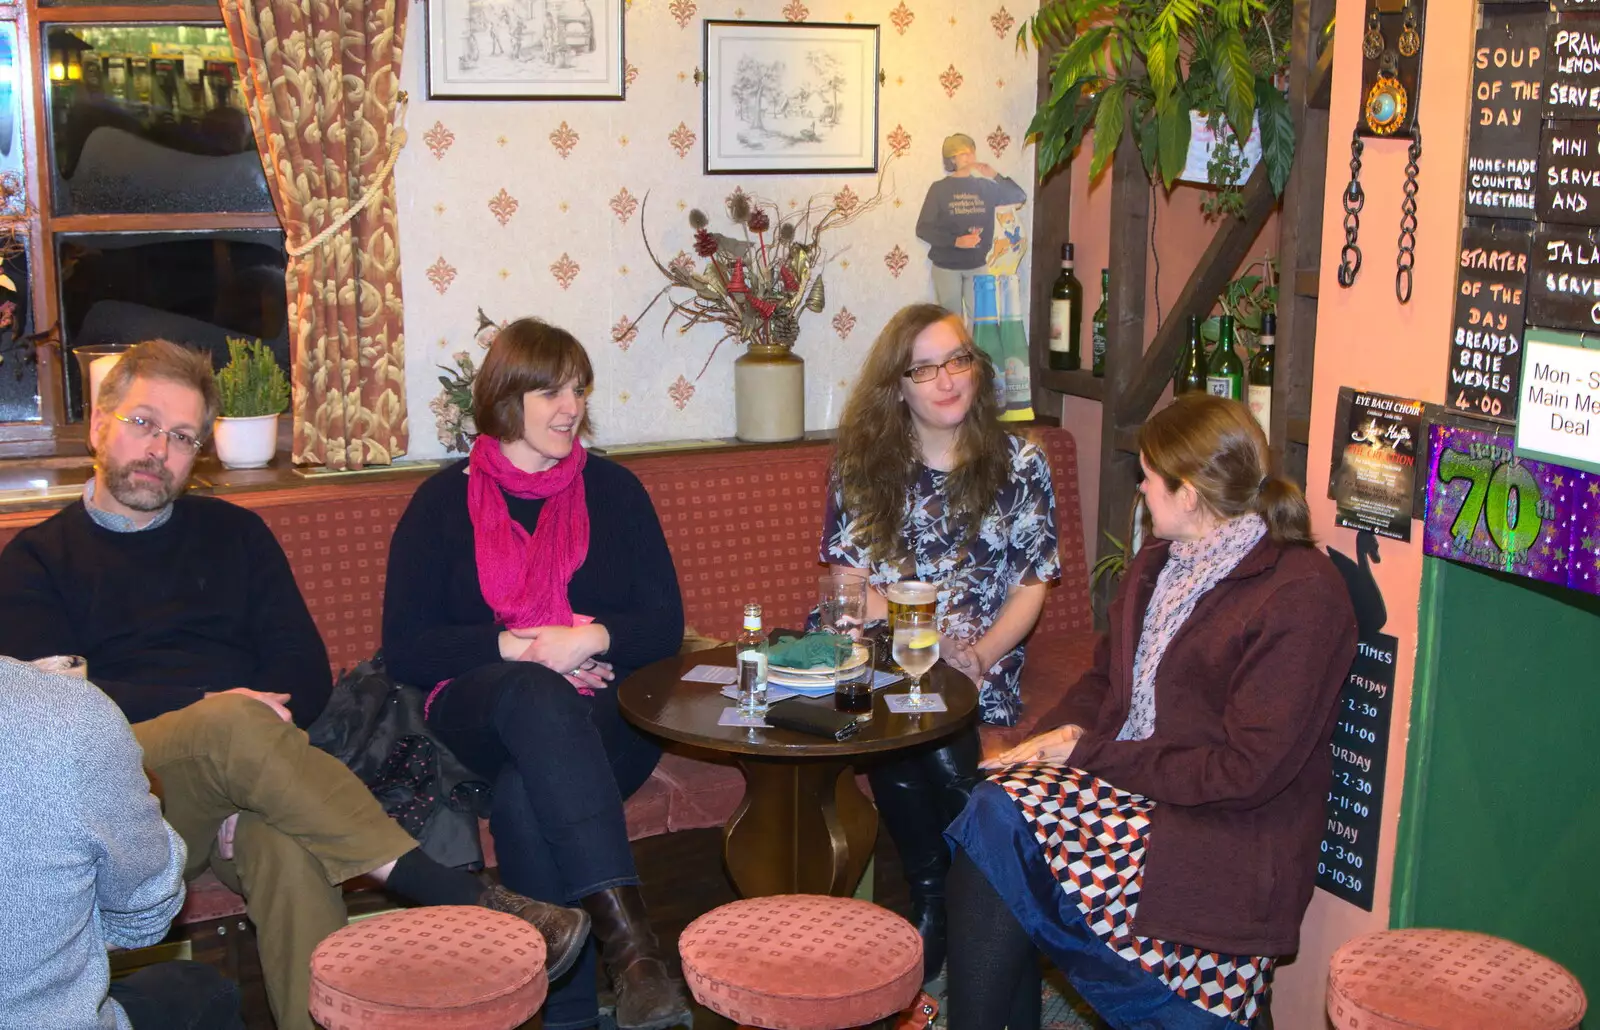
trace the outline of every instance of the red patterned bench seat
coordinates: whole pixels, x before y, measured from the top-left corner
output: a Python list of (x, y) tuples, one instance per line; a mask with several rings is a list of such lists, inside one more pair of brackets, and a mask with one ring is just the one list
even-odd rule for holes
[[(703, 638), (730, 639), (737, 634), (744, 602), (760, 600), (769, 626), (801, 626), (814, 600), (830, 443), (809, 442), (767, 447), (744, 447), (619, 458), (640, 477), (656, 506), (680, 580), (687, 626)], [(396, 473), (370, 480), (233, 494), (229, 499), (258, 512), (278, 536), (327, 647), (335, 673), (371, 656), (379, 646), (385, 563), (392, 530), (423, 475)], [(1030, 647), (1022, 686), (1028, 711), (1022, 726), (1009, 730), (984, 728), (985, 750), (994, 751), (1032, 732), (1031, 718), (1046, 710), (1091, 659), (1092, 635), (1074, 440), (1066, 430), (1045, 428), (1030, 433), (1046, 449), (1054, 476), (1063, 580), (1050, 594)], [(735, 809), (744, 787), (735, 766), (677, 750), (667, 752), (649, 782), (626, 803), (631, 840), (671, 831), (722, 825)], [(181, 922), (199, 922), (243, 913), (243, 902), (207, 874), (192, 884)], [(49, 517), (49, 510), (0, 515), (0, 547), (21, 528)], [(493, 841), (484, 833), (490, 861)]]

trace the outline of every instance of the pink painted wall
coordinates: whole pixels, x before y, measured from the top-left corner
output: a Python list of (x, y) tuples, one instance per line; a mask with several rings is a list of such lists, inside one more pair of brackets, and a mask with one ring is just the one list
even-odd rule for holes
[[(1158, 187), (1152, 208), (1155, 242), (1146, 270), (1146, 346), (1159, 328), (1156, 316), (1157, 286), (1163, 317), (1167, 316), (1220, 223), (1206, 220), (1200, 204), (1210, 191), (1180, 184), (1170, 194)], [(1087, 173), (1093, 145), (1090, 133), (1072, 166), (1071, 227), (1076, 250), (1076, 273), (1085, 288), (1083, 340), (1090, 340), (1089, 320), (1100, 301), (1100, 270), (1107, 265), (1113, 228), (1110, 223), (1111, 180), (1109, 170), (1091, 184)], [(1078, 448), (1081, 475), (1080, 490), (1086, 551), (1092, 561), (1096, 550), (1102, 408), (1098, 401), (1066, 396), (1061, 414), (1062, 424), (1073, 432)], [(1277, 251), (1278, 217), (1275, 211), (1251, 248), (1245, 265), (1260, 258), (1266, 250)]]
[[(1352, 289), (1339, 288), (1335, 275), (1343, 238), (1341, 194), (1348, 180), (1348, 135), (1359, 114), (1360, 36), (1352, 27), (1340, 34), (1336, 54), (1328, 166), (1308, 483), (1327, 484), (1335, 406), (1340, 385), (1437, 402), (1443, 401), (1461, 209), (1474, 27), (1473, 6), (1464, 0), (1437, 0), (1428, 22), (1421, 117), (1427, 142), (1421, 165), (1415, 287), (1410, 304), (1400, 305), (1394, 293), (1395, 248), (1406, 156), (1403, 141), (1367, 142), (1361, 179), (1367, 195), (1360, 241), (1365, 258), (1362, 273)], [(1390, 613), (1386, 630), (1400, 639), (1374, 911), (1369, 913), (1318, 890), (1306, 918), (1298, 961), (1279, 968), (1273, 1010), (1277, 1025), (1296, 1030), (1325, 1027), (1326, 968), (1334, 949), (1353, 936), (1388, 927), (1396, 834), (1403, 788), (1416, 643), (1422, 560), (1420, 535), (1410, 544), (1383, 540), (1376, 574)], [(1169, 199), (1158, 193), (1155, 211), (1163, 304), (1169, 308), (1213, 229), (1199, 214), (1199, 191), (1182, 188)], [(1073, 167), (1073, 232), (1089, 310), (1099, 303), (1098, 270), (1105, 262), (1109, 238), (1109, 176), (1089, 185), (1085, 159)], [(1094, 552), (1101, 414), (1099, 403), (1067, 397), (1061, 419), (1079, 441), (1083, 513), (1089, 552)], [(1334, 507), (1324, 488), (1309, 491), (1314, 526), (1320, 541), (1353, 555), (1354, 533), (1334, 528)], [(1338, 0), (1338, 24), (1353, 27), (1363, 23), (1363, 0)], [(1250, 253), (1276, 244), (1276, 221), (1268, 225)], [(1146, 309), (1151, 334), (1155, 327), (1153, 289)]]
[[(1308, 483), (1327, 484), (1336, 401), (1340, 385), (1435, 402), (1443, 402), (1461, 213), (1475, 8), (1464, 0), (1437, 1), (1429, 11), (1421, 115), (1426, 145), (1421, 163), (1415, 285), (1410, 304), (1398, 304), (1394, 287), (1396, 241), (1407, 145), (1398, 141), (1366, 142), (1361, 180), (1367, 194), (1360, 242), (1364, 256), (1363, 270), (1353, 288), (1341, 289), (1334, 276), (1343, 239), (1341, 194), (1348, 180), (1349, 134), (1359, 110), (1361, 0), (1338, 0), (1339, 37), (1335, 60), (1324, 230)], [(1277, 1025), (1295, 1028), (1324, 1027), (1325, 972), (1333, 950), (1352, 936), (1388, 927), (1396, 833), (1402, 797), (1416, 644), (1422, 557), (1419, 531), (1409, 545), (1383, 539), (1376, 574), (1390, 613), (1386, 630), (1400, 639), (1374, 911), (1370, 914), (1318, 890), (1304, 925), (1299, 960), (1279, 971), (1274, 1012)], [(1310, 495), (1315, 533), (1323, 542), (1353, 555), (1354, 533), (1334, 528), (1334, 506), (1324, 487)]]

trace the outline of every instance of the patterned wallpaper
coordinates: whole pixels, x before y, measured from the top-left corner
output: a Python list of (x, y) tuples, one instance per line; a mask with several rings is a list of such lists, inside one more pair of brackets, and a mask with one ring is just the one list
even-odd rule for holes
[(1016, 24), (1037, 6), (1026, 0), (662, 0), (632, 0), (626, 17), (628, 98), (621, 102), (503, 102), (426, 100), (423, 4), (413, 4), (404, 52), (410, 141), (397, 166), (404, 283), (412, 457), (438, 456), (448, 448), (436, 432), (442, 376), (463, 352), (477, 360), (491, 333), (479, 333), (479, 310), (496, 323), (531, 313), (563, 326), (583, 341), (597, 370), (592, 409), (599, 444), (732, 436), (732, 344), (706, 363), (718, 335), (711, 327), (662, 332), (662, 304), (636, 326), (632, 322), (663, 283), (640, 239), (645, 214), (652, 245), (664, 261), (692, 245), (687, 209), (700, 206), (724, 232), (724, 198), (736, 188), (787, 207), (848, 191), (865, 200), (875, 187), (873, 175), (702, 175), (702, 98), (694, 74), (703, 61), (703, 18), (874, 23), (881, 24), (880, 160), (895, 155), (884, 185), (893, 196), (857, 222), (824, 238), (832, 262), (826, 275), (827, 310), (803, 316), (797, 353), (807, 361), (807, 427), (834, 426), (854, 376), (878, 328), (901, 305), (933, 296), (925, 245), (915, 237), (915, 220), (928, 185), (942, 176), (939, 146), (948, 133), (964, 132), (979, 142), (979, 157), (1032, 190), (1032, 150), (1020, 144), (1034, 108), (1035, 52), (1015, 49)]

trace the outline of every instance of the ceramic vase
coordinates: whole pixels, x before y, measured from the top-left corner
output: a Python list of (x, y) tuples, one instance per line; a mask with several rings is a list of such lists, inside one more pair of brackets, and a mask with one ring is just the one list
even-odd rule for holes
[(777, 345), (751, 345), (735, 362), (735, 395), (736, 435), (740, 441), (762, 443), (799, 440), (805, 433), (804, 361), (788, 347)]

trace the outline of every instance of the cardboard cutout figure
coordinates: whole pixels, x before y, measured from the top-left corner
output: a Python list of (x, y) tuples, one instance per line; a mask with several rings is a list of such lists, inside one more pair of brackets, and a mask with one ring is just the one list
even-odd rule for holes
[(996, 391), (1002, 420), (1032, 420), (1029, 361), (1019, 280), (1016, 275), (1026, 246), (1019, 211), (1028, 198), (1020, 186), (977, 159), (973, 138), (959, 133), (945, 138), (941, 153), (947, 177), (931, 184), (917, 222), (917, 236), (928, 243), (936, 302), (965, 319), (979, 348), (989, 357), (996, 371)]

